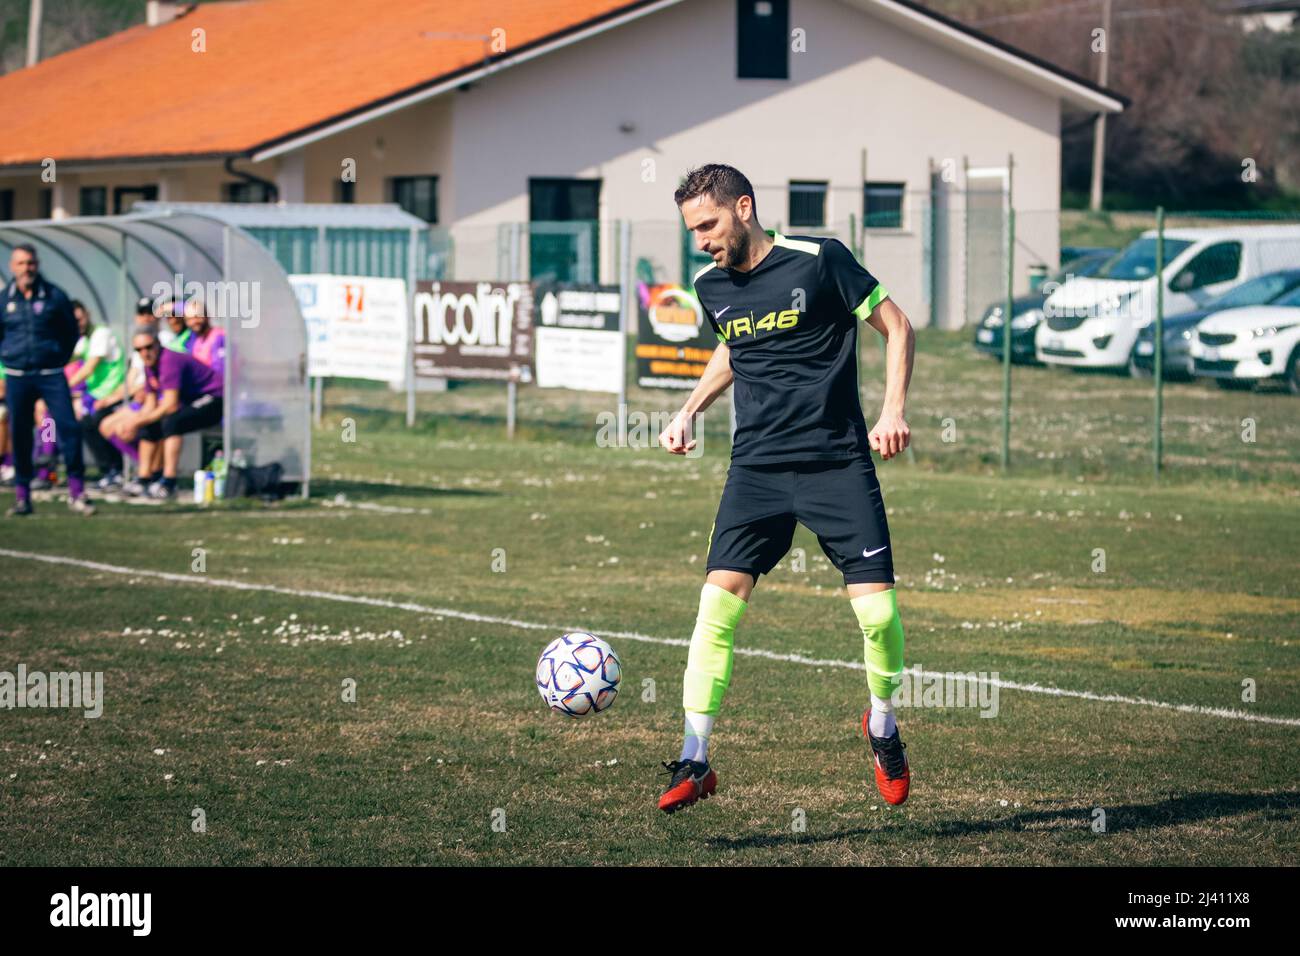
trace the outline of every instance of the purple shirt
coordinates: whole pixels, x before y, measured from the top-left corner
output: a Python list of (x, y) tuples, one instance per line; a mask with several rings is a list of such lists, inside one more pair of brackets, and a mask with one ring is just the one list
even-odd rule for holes
[(189, 354), (162, 348), (157, 366), (146, 369), (147, 386), (160, 400), (165, 390), (178, 390), (180, 402), (184, 405), (191, 404), (203, 395), (223, 396), (223, 375), (210, 368)]
[(186, 349), (197, 359), (214, 370), (219, 375), (223, 375), (224, 367), (226, 338), (224, 329), (214, 327), (210, 327), (203, 336), (191, 335), (186, 344)]

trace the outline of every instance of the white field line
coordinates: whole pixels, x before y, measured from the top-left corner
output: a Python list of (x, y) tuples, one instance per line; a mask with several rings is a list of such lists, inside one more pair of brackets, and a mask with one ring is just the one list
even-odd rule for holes
[[(385, 599), (293, 588), (192, 574), (182, 574), (132, 568), (60, 556), (33, 553), (0, 548), (0, 556), (76, 567), (108, 573), (150, 578), (190, 585), (204, 585), (243, 591), (276, 593), (288, 596), (392, 609), (520, 629), (562, 633), (569, 631), (589, 631), (587, 627), (550, 624)], [(1103, 694), (976, 676), (969, 673), (953, 673), (907, 668), (904, 673), (921, 676), (941, 675), (945, 680), (958, 680), (1005, 689), (1065, 698), (1134, 705), (1251, 722), (1300, 727), (1300, 718), (1268, 716), (1237, 710), (1190, 704), (1178, 704), (1116, 694)], [(865, 670), (864, 662), (813, 658), (797, 654), (785, 654), (758, 648), (736, 647), (735, 654), (807, 666)], [(658, 637), (634, 632), (600, 630), (601, 637), (671, 646), (689, 647), (689, 640)]]
[(385, 505), (367, 502), (340, 501), (324, 499), (319, 503), (326, 508), (337, 508), (361, 510), (389, 514), (416, 514), (429, 515), (433, 513), (432, 509)]

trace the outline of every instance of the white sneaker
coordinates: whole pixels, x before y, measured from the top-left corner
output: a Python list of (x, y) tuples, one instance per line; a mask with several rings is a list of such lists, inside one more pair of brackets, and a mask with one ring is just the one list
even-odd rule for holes
[(157, 481), (150, 484), (144, 495), (152, 499), (167, 500), (173, 498), (176, 493), (174, 489), (170, 489), (161, 481)]
[(140, 480), (133, 480), (125, 483), (120, 487), (123, 495), (134, 497), (141, 497), (145, 495), (147, 491), (146, 487)]
[(93, 516), (97, 510), (84, 494), (80, 497), (75, 499), (69, 499), (68, 505), (70, 510), (83, 516)]

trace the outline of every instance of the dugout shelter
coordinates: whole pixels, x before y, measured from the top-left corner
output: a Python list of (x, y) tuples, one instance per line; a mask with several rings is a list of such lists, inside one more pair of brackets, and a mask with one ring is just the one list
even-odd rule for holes
[[(6, 267), (13, 247), (26, 242), (37, 249), (42, 275), (88, 306), (95, 322), (109, 325), (126, 351), (130, 349), (136, 300), (144, 294), (155, 298), (164, 287), (188, 296), (200, 290), (214, 325), (226, 329), (225, 412), (219, 441), (228, 462), (240, 455), (252, 466), (280, 463), (284, 482), (298, 484), (304, 497), (309, 491), (311, 447), (306, 328), (291, 284), (275, 256), (249, 233), (211, 211), (195, 212), (162, 208), (115, 216), (0, 222), (0, 254)], [(187, 435), (180, 477), (183, 482), (185, 466), (198, 467), (201, 436)]]

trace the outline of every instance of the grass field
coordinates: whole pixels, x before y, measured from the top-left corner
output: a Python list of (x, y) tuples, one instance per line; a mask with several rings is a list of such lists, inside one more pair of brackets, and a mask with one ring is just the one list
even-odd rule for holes
[[(421, 397), (421, 424), (409, 432), (399, 422), (400, 395), (353, 386), (333, 386), (315, 444), (312, 500), (216, 506), (107, 504), (89, 521), (46, 502), (33, 519), (0, 524), (2, 670), (104, 672), (103, 717), (53, 709), (0, 711), (0, 864), (1295, 864), (1300, 858), (1300, 548), (1300, 399), (1277, 393), (1228, 394), (1198, 385), (1168, 386), (1167, 476), (1157, 485), (1149, 474), (1150, 382), (1017, 368), (1012, 476), (998, 475), (1000, 369), (972, 355), (965, 335), (921, 332), (910, 411), (916, 456), (878, 464), (890, 519), (909, 664), (933, 671), (997, 673), (1004, 686), (995, 719), (970, 708), (908, 708), (899, 715), (915, 776), (908, 804), (888, 808), (875, 791), (857, 724), (865, 698), (860, 636), (836, 574), (804, 528), (805, 572), (786, 560), (759, 588), (738, 633), (735, 675), (713, 743), (719, 795), (670, 819), (655, 811), (659, 762), (678, 756), (682, 670), (703, 575), (704, 545), (726, 470), (725, 404), (714, 409), (700, 460), (595, 445), (596, 415), (613, 407), (609, 396), (522, 391), (519, 434), (505, 441), (503, 389), (479, 385)], [(531, 684), (537, 652), (563, 628), (607, 634), (625, 662), (624, 690), (612, 711), (585, 722), (550, 715)], [(879, 353), (864, 347), (864, 405), (871, 423), (881, 394)], [(680, 397), (632, 391), (634, 409), (668, 409)], [(1240, 440), (1243, 418), (1257, 422), (1256, 442)], [(356, 442), (339, 440), (345, 418), (356, 421)], [(344, 681), (356, 681), (356, 703), (342, 701)], [(957, 440), (940, 437), (951, 417)], [(199, 547), (207, 570), (191, 570)]]

